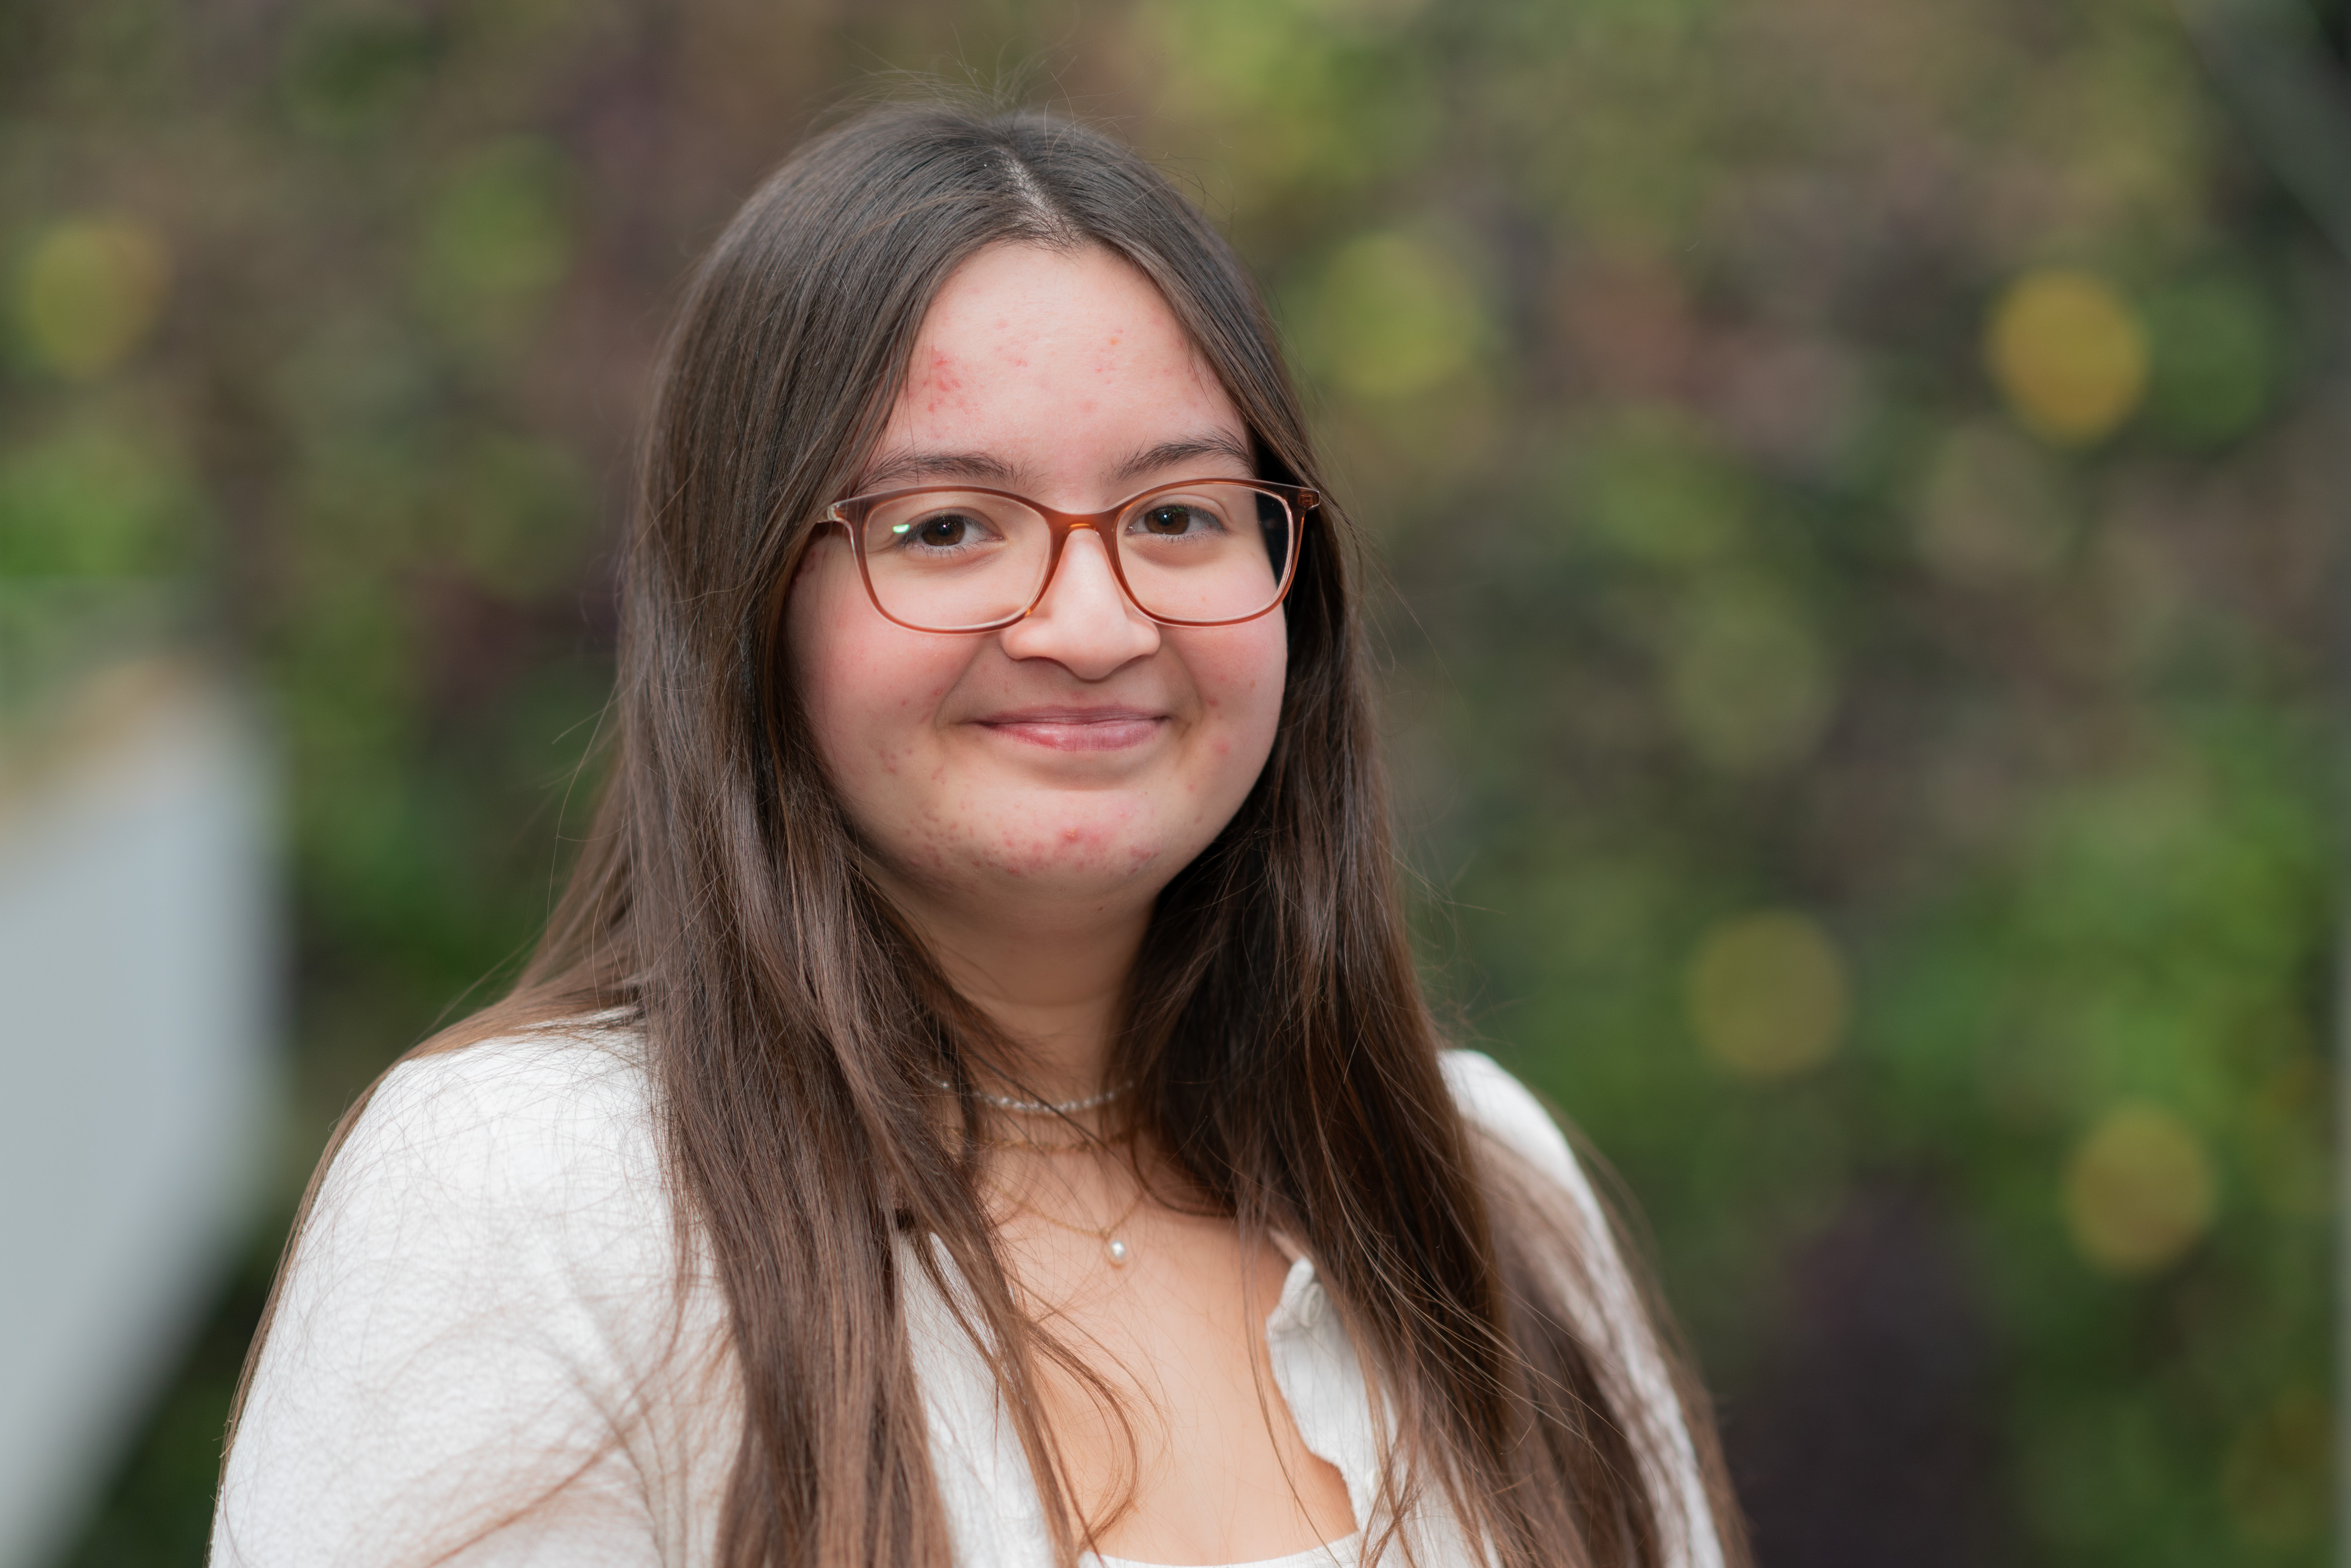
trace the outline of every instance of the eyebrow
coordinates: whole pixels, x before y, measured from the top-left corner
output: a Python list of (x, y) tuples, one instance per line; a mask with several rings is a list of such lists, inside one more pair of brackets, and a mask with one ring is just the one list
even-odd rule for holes
[(872, 492), (899, 481), (913, 479), (962, 479), (1008, 487), (1018, 476), (1010, 465), (985, 453), (904, 451), (883, 457), (867, 469), (856, 486), (861, 493)]
[[(857, 486), (859, 493), (869, 493), (907, 481), (962, 480), (1010, 489), (1021, 477), (1014, 466), (985, 452), (906, 450), (883, 456), (865, 471)], [(1134, 453), (1113, 467), (1111, 476), (1123, 483), (1202, 456), (1227, 458), (1246, 471), (1254, 469), (1254, 460), (1247, 443), (1227, 433), (1215, 433), (1169, 441)]]
[(1254, 456), (1246, 444), (1225, 433), (1165, 442), (1132, 455), (1112, 471), (1123, 482), (1201, 456), (1220, 456), (1228, 458), (1247, 472), (1254, 469)]

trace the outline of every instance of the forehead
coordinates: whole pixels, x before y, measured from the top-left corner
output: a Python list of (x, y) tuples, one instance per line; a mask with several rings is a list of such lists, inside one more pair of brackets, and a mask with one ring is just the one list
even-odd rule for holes
[(1130, 263), (1102, 246), (1065, 251), (1001, 244), (968, 259), (944, 285), (916, 336), (904, 383), (868, 471), (904, 467), (904, 458), (925, 453), (987, 458), (1006, 476), (1078, 483), (1125, 462), (1133, 454), (1174, 443), (1198, 445), (1217, 439), (1245, 455), (1247, 432), (1237, 409), (1155, 285)]

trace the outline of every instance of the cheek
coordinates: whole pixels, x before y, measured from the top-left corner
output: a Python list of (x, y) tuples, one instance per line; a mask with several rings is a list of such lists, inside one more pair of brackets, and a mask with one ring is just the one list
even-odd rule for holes
[(867, 817), (863, 803), (888, 789), (890, 780), (911, 756), (958, 671), (943, 667), (938, 648), (883, 621), (865, 600), (852, 564), (818, 557), (795, 582), (787, 608), (787, 641), (795, 686), (826, 772), (854, 817)]
[(816, 547), (794, 580), (786, 605), (786, 642), (790, 665), (789, 674), (820, 753), (830, 770), (835, 768), (841, 721), (857, 709), (853, 694), (841, 688), (855, 675), (855, 662), (843, 657), (845, 641), (853, 634), (843, 588), (828, 557), (831, 552), (821, 544)]
[(1285, 688), (1287, 653), (1285, 628), (1279, 614), (1240, 627), (1190, 633), (1200, 642), (1189, 659), (1204, 706), (1211, 720), (1219, 770), (1236, 775), (1227, 787), (1244, 794), (1261, 768), (1275, 738)]

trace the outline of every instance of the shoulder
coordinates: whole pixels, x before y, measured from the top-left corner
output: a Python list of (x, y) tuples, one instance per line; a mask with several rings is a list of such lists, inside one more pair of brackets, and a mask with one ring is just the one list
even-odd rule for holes
[(672, 1344), (676, 1261), (646, 1078), (633, 1040), (615, 1030), (539, 1029), (406, 1061), (385, 1075), (331, 1161), (285, 1268), (230, 1450), (215, 1523), (214, 1561), (223, 1563), (434, 1561), (498, 1535), (490, 1561), (611, 1561), (614, 1553), (581, 1543), (638, 1542), (648, 1528), (647, 1484), (637, 1463), (660, 1393), (651, 1377)]
[(1467, 1049), (1443, 1051), (1439, 1061), (1458, 1108), (1469, 1126), (1489, 1136), (1536, 1170), (1576, 1193), (1581, 1207), (1590, 1202), (1588, 1183), (1562, 1129), (1540, 1100), (1510, 1073), (1483, 1053)]
[[(1459, 1111), (1469, 1128), (1506, 1152), (1532, 1181), (1510, 1183), (1547, 1209), (1563, 1194), (1569, 1211), (1558, 1216), (1568, 1224), (1578, 1256), (1570, 1271), (1577, 1276), (1571, 1289), (1591, 1328), (1618, 1342), (1618, 1353), (1650, 1358), (1647, 1311), (1622, 1254), (1609, 1217), (1561, 1126), (1542, 1103), (1517, 1079), (1482, 1052), (1462, 1050), (1444, 1052), (1440, 1062)], [(1548, 1185), (1552, 1197), (1537, 1190)]]
[(611, 1019), (546, 1024), (449, 1049), (413, 1055), (395, 1065), (381, 1081), (359, 1125), (382, 1131), (395, 1127), (448, 1138), (498, 1126), (509, 1132), (537, 1127), (577, 1134), (615, 1130), (639, 1118), (650, 1100), (642, 1035)]
[(673, 1226), (649, 1081), (637, 1037), (618, 1028), (541, 1028), (404, 1061), (385, 1075), (330, 1162), (293, 1253), (293, 1281), (298, 1298), (364, 1281), (381, 1290), (396, 1280), (402, 1293), (434, 1283), (455, 1301), (545, 1305), (551, 1297), (610, 1299), (616, 1289), (632, 1296), (674, 1272)]
[(614, 1026), (549, 1026), (405, 1060), (384, 1075), (338, 1152), (319, 1197), (322, 1206), (350, 1199), (358, 1190), (395, 1176), (415, 1184), (405, 1191), (416, 1200), (556, 1201), (592, 1195), (600, 1186), (652, 1175), (658, 1167), (652, 1096), (639, 1037)]
[(1645, 1412), (1658, 1469), (1649, 1476), (1658, 1512), (1674, 1544), (1666, 1560), (1699, 1568), (1719, 1568), (1722, 1561), (1710, 1503), (1692, 1437), (1638, 1282), (1619, 1251), (1607, 1218), (1563, 1132), (1541, 1102), (1509, 1072), (1484, 1054), (1466, 1050), (1443, 1052), (1441, 1067), (1466, 1124), (1522, 1161), (1526, 1167), (1562, 1186), (1573, 1204), (1582, 1255), (1561, 1280), (1564, 1303), (1592, 1344), (1604, 1348), (1629, 1408)]

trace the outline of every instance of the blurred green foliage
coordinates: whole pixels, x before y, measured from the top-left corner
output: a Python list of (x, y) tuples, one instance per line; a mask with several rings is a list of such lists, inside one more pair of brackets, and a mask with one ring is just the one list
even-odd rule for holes
[[(250, 8), (54, 0), (9, 11), (0, 54), (0, 572), (18, 580), (180, 575), (200, 580), (277, 703), (291, 760), (300, 944), (289, 1194), (350, 1094), (526, 946), (548, 903), (610, 672), (610, 552), (653, 336), (685, 265), (757, 178), (831, 107), (911, 71), (1027, 72), (1025, 91), (1108, 120), (1186, 180), (1266, 279), (1311, 385), (1347, 504), (1385, 563), (1374, 612), (1432, 972), (1470, 1033), (1558, 1100), (1638, 1196), (1675, 1301), (1719, 1389), (1765, 1563), (2316, 1563), (2327, 1552), (2330, 1425), (2330, 950), (2340, 911), (2333, 682), (2344, 500), (2343, 271), (2231, 130), (2171, 13), (2156, 0), (1212, 0), (1083, 6), (369, 0)], [(218, 1419), (277, 1235), (268, 1235), (75, 1560), (120, 1564), (194, 1561)]]

